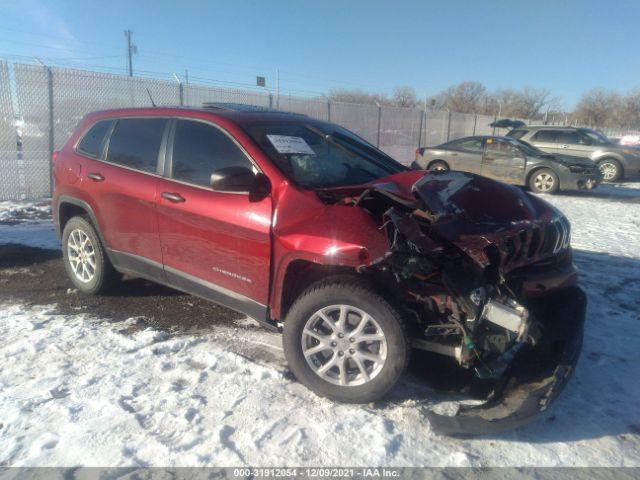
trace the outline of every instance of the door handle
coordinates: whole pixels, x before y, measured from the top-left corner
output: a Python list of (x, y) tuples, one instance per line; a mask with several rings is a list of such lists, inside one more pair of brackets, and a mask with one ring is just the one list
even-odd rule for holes
[(104, 181), (104, 176), (99, 173), (89, 172), (88, 174), (87, 172), (87, 177), (95, 182), (100, 182)]
[(457, 156), (458, 154), (459, 153), (451, 152), (450, 155), (453, 156)]
[(180, 195), (180, 194), (169, 192), (162, 192), (161, 194), (162, 198), (164, 198), (170, 201), (170, 202), (177, 203), (185, 202), (185, 198)]
[(564, 149), (568, 149), (569, 147), (570, 146), (566, 144), (562, 144), (560, 148)]

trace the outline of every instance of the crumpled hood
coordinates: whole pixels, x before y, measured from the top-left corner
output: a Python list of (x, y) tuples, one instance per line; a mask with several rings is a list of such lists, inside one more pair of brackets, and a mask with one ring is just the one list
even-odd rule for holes
[(512, 225), (519, 222), (536, 220), (555, 213), (555, 209), (544, 201), (527, 193), (523, 189), (473, 174), (464, 172), (449, 171), (447, 172), (430, 172), (425, 175), (413, 185), (412, 190), (415, 196), (423, 201), (429, 210), (440, 219), (463, 219), (472, 224), (497, 226), (496, 224)]
[[(453, 171), (443, 172), (427, 172), (412, 184), (411, 191), (415, 204), (404, 205), (412, 209), (422, 209), (428, 214), (432, 227), (439, 235), (458, 247), (480, 265), (484, 267), (491, 263), (487, 248), (493, 247), (499, 256), (499, 269), (504, 273), (519, 266), (531, 263), (555, 254), (569, 246), (569, 225), (565, 217), (555, 208), (543, 200), (526, 192), (522, 189), (470, 173)], [(393, 189), (398, 196), (408, 191), (406, 183), (416, 178), (399, 174), (382, 180), (379, 184), (371, 187), (388, 196)]]
[(590, 158), (569, 155), (557, 153), (552, 155), (554, 160), (563, 165), (569, 166), (570, 165), (579, 165), (585, 167), (590, 167), (595, 168), (596, 164)]

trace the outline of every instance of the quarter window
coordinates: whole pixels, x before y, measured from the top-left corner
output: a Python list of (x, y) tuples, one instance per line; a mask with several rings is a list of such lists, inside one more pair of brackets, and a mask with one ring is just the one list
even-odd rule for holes
[(94, 158), (100, 158), (102, 154), (105, 138), (113, 122), (112, 120), (106, 120), (95, 123), (84, 136), (78, 145), (77, 150), (81, 153)]
[(532, 138), (533, 141), (537, 142), (556, 143), (558, 136), (559, 132), (556, 130), (539, 130)]
[(179, 120), (176, 125), (175, 137), (172, 156), (172, 178), (204, 186), (209, 186), (211, 175), (214, 171), (233, 166), (240, 166), (255, 171), (252, 163), (231, 139), (217, 128), (202, 122)]
[(135, 169), (152, 173), (156, 172), (159, 151), (164, 130), (166, 123), (166, 119), (153, 118), (122, 119), (118, 120), (110, 140), (107, 157), (107, 161)]

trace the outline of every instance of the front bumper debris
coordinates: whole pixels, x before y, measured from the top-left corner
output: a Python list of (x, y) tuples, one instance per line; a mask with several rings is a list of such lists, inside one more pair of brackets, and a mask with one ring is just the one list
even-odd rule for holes
[(494, 433), (519, 427), (532, 421), (540, 413), (548, 408), (562, 390), (570, 378), (578, 361), (582, 345), (586, 307), (586, 296), (579, 287), (570, 287), (547, 296), (530, 307), (534, 317), (543, 333), (537, 346), (525, 345), (515, 355), (512, 361), (498, 381), (484, 404), (475, 406), (461, 406), (456, 414), (452, 416), (441, 415), (431, 411), (425, 412), (435, 432), (446, 435), (469, 435)]

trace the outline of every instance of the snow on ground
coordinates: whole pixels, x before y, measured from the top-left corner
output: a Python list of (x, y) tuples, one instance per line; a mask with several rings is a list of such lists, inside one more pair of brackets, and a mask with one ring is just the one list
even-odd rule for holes
[(50, 219), (50, 201), (30, 202), (0, 201), (0, 243), (17, 243), (41, 248), (58, 249), (60, 244), (56, 237), (53, 225)]
[[(516, 431), (485, 438), (459, 440), (434, 435), (422, 414), (420, 399), (394, 400), (381, 405), (345, 406), (317, 397), (287, 376), (277, 335), (247, 328), (245, 320), (236, 328), (216, 328), (214, 333), (176, 334), (151, 329), (138, 319), (117, 322), (85, 316), (58, 316), (52, 306), (0, 305), (0, 465), (64, 466), (79, 465), (157, 465), (166, 466), (246, 464), (256, 466), (295, 465), (483, 466), (640, 466), (640, 351), (637, 347), (640, 327), (640, 184), (627, 184), (619, 192), (608, 186), (597, 194), (544, 196), (567, 215), (572, 222), (575, 256), (589, 300), (584, 349), (574, 377), (554, 406), (532, 425)], [(274, 353), (274, 361), (257, 360), (233, 347), (239, 343), (264, 346)], [(14, 232), (24, 230), (27, 224), (16, 224)], [(437, 404), (441, 399), (436, 396), (426, 403)], [(0, 229), (0, 243), (8, 240)]]

